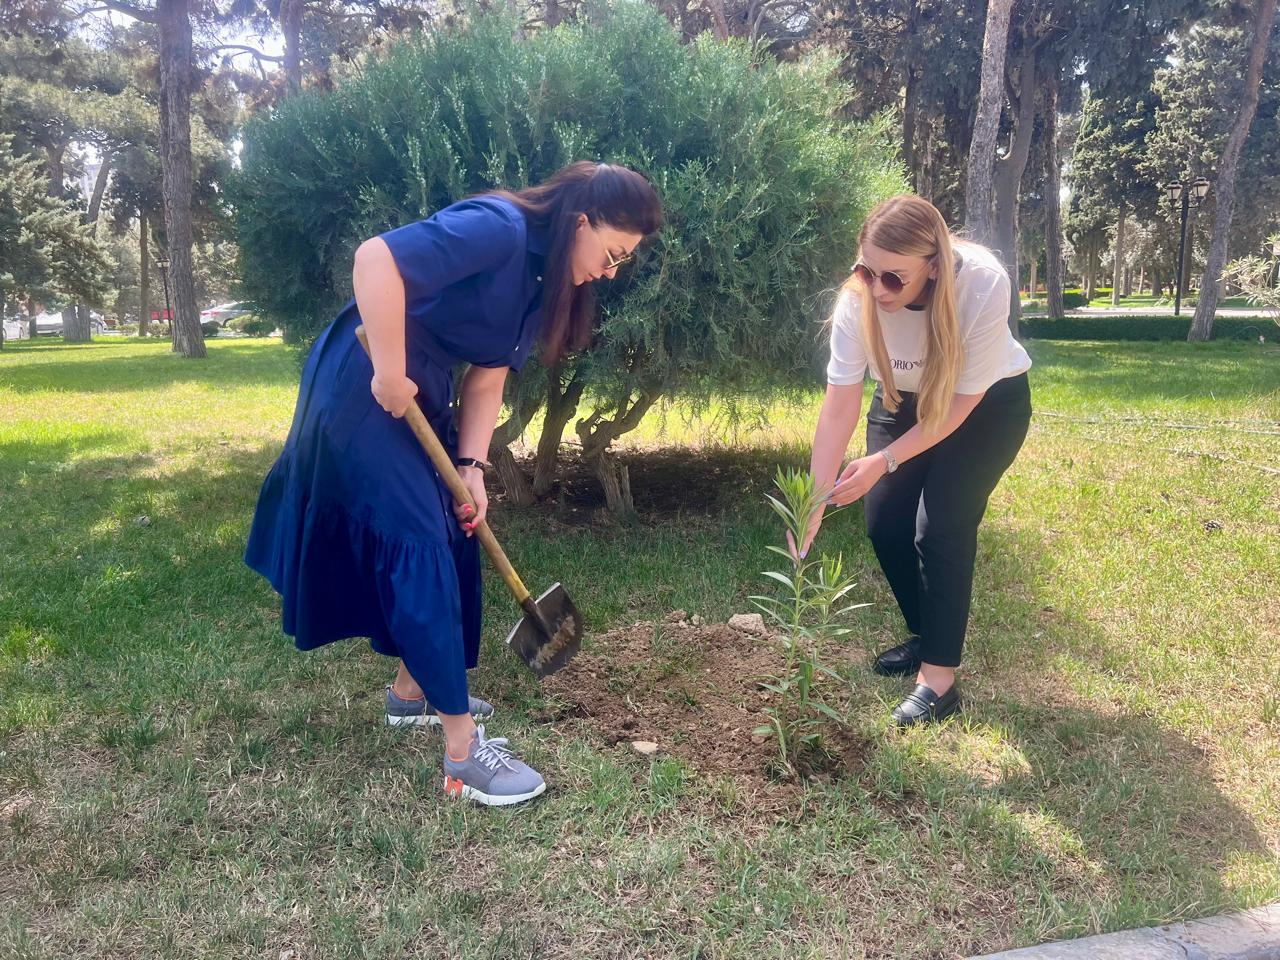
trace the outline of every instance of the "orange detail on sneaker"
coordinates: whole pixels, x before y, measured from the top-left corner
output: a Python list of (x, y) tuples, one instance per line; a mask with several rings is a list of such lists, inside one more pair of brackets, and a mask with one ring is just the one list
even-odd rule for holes
[(463, 780), (446, 775), (445, 778), (444, 789), (447, 795), (458, 797), (462, 796), (464, 785)]

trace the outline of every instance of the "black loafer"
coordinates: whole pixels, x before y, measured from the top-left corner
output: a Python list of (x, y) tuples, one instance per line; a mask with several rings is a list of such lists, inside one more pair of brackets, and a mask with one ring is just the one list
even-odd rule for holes
[(873, 668), (874, 672), (883, 676), (898, 676), (916, 674), (921, 667), (920, 650), (920, 636), (912, 635), (905, 641), (882, 652), (876, 657)]
[(961, 707), (961, 699), (958, 688), (955, 684), (945, 693), (940, 696), (925, 684), (919, 684), (892, 712), (891, 716), (896, 726), (903, 727), (920, 724), (938, 722), (959, 711)]

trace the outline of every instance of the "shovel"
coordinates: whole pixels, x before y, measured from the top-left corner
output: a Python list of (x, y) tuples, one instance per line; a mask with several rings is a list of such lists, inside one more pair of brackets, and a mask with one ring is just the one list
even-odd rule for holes
[[(557, 582), (534, 600), (497, 541), (486, 521), (482, 520), (473, 531), (525, 614), (513, 628), (507, 638), (507, 644), (539, 676), (549, 676), (564, 667), (580, 650), (583, 633), (581, 616), (561, 584)], [(474, 500), (436, 434), (415, 400), (406, 410), (405, 418), (440, 476), (444, 480), (456, 502), (469, 505), (475, 510)], [(369, 352), (367, 337), (362, 326), (357, 326), (355, 333), (365, 351)]]

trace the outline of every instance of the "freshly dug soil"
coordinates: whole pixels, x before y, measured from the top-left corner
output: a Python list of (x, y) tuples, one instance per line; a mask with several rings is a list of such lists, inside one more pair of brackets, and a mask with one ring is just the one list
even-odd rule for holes
[[(730, 777), (745, 794), (794, 794), (801, 784), (780, 765), (776, 739), (752, 734), (768, 720), (764, 711), (775, 695), (761, 686), (782, 671), (783, 653), (774, 636), (760, 636), (719, 623), (704, 623), (676, 610), (660, 623), (642, 622), (601, 635), (566, 668), (543, 683), (551, 708), (544, 719), (578, 735), (596, 736), (607, 745), (656, 742), (659, 753), (679, 757), (708, 779)], [(802, 758), (799, 773), (803, 779), (831, 780), (860, 772), (867, 742), (832, 722), (824, 725), (824, 752)]]

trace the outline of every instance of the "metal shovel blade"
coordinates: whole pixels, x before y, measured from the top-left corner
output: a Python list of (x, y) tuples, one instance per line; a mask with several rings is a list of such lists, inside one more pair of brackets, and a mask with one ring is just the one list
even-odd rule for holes
[(508, 646), (539, 676), (549, 676), (564, 667), (580, 650), (583, 633), (582, 619), (577, 609), (560, 583), (555, 583), (535, 601), (530, 598), (522, 605), (526, 612), (507, 637)]

